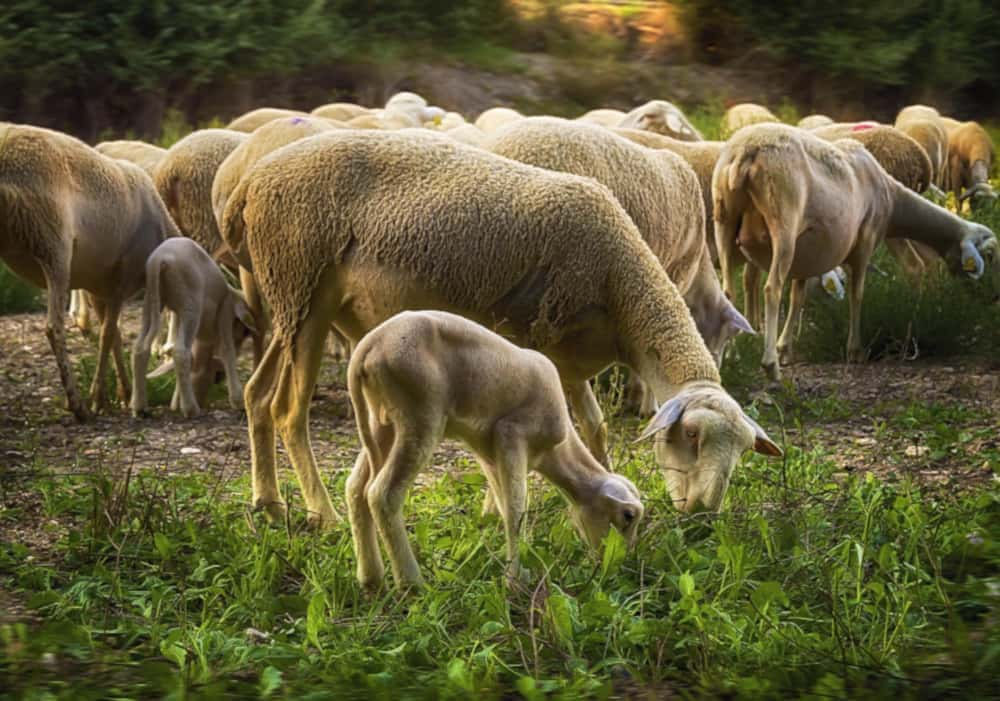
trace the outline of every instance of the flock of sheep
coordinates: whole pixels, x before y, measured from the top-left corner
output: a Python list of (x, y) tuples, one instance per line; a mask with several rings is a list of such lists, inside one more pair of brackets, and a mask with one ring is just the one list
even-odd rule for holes
[[(526, 502), (527, 471), (536, 470), (563, 491), (582, 537), (595, 546), (613, 526), (631, 539), (644, 510), (638, 491), (626, 478), (609, 472), (607, 425), (588, 380), (613, 363), (631, 367), (641, 410), (655, 415), (639, 439), (656, 436), (655, 452), (676, 507), (688, 512), (719, 509), (733, 470), (746, 449), (777, 457), (782, 451), (721, 387), (718, 369), (726, 343), (737, 333), (765, 329), (764, 368), (774, 378), (790, 346), (810, 278), (822, 277), (825, 289), (842, 289), (840, 264), (849, 267), (850, 359), (860, 357), (859, 319), (865, 271), (882, 240), (915, 276), (941, 258), (957, 273), (978, 277), (998, 253), (994, 233), (919, 195), (927, 190), (954, 190), (959, 207), (996, 199), (987, 181), (994, 147), (979, 124), (955, 122), (922, 105), (905, 108), (893, 126), (869, 122), (838, 124), (817, 114), (789, 127), (758, 105), (737, 105), (725, 115), (726, 142), (705, 141), (676, 105), (655, 100), (631, 112), (597, 109), (575, 120), (526, 116), (507, 108), (488, 109), (473, 123), (402, 92), (377, 110), (340, 102), (307, 113), (269, 108), (254, 110), (221, 129), (197, 130), (166, 150), (137, 141), (104, 142), (93, 148), (65, 134), (25, 125), (0, 124), (0, 258), (24, 279), (48, 290), (47, 333), (72, 412), (81, 420), (106, 405), (103, 387), (110, 358), (115, 362), (118, 394), (137, 417), (146, 413), (146, 367), (167, 309), (171, 328), (160, 353), (171, 358), (153, 374), (176, 371), (172, 409), (197, 415), (218, 372), (224, 370), (232, 406), (246, 406), (252, 455), (253, 504), (273, 520), (285, 517), (276, 473), (276, 436), (280, 434), (297, 475), (311, 522), (326, 527), (338, 519), (313, 455), (308, 426), (310, 402), (329, 337), (351, 356), (347, 381), (363, 446), (346, 487), (360, 583), (376, 587), (384, 576), (378, 536), (389, 554), (397, 586), (418, 585), (421, 576), (406, 535), (401, 509), (408, 489), (445, 435), (463, 441), (478, 458), (489, 481), (484, 511), (498, 511), (505, 523), (511, 572), (517, 572), (517, 533)], [(89, 408), (76, 387), (65, 338), (66, 307), (81, 330), (99, 324), (99, 349)], [(129, 386), (118, 322), (123, 303), (145, 288), (145, 302)], [(235, 365), (244, 339), (253, 340), (255, 372), (243, 390)], [(777, 337), (782, 291), (790, 280), (791, 296), (785, 330)], [(745, 316), (732, 303), (742, 266)], [(760, 272), (768, 273), (760, 313)]]

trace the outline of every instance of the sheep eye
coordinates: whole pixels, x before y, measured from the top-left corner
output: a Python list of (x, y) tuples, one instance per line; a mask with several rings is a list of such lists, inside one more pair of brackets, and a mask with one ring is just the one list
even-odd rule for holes
[(697, 438), (698, 434), (697, 430), (691, 429), (686, 429), (685, 434), (688, 439), (693, 440)]
[(623, 513), (623, 519), (626, 525), (631, 524), (635, 517), (634, 511), (629, 510), (625, 510)]

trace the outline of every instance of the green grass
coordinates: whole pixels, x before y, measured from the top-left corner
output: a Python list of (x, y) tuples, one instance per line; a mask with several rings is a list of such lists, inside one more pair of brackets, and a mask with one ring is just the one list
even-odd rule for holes
[[(648, 513), (637, 550), (627, 553), (613, 539), (599, 559), (590, 559), (565, 517), (562, 499), (550, 488), (534, 488), (521, 554), (533, 577), (523, 592), (503, 588), (502, 530), (477, 517), (484, 481), (467, 458), (458, 463), (470, 472), (414, 489), (405, 513), (429, 586), (425, 592), (402, 598), (391, 592), (366, 599), (355, 584), (351, 538), (345, 524), (324, 535), (305, 531), (299, 498), (288, 485), (294, 515), (284, 527), (267, 527), (246, 511), (248, 480), (245, 475), (197, 473), (165, 479), (154, 474), (92, 469), (86, 476), (39, 473), (23, 487), (41, 492), (44, 517), (73, 525), (56, 537), (52, 555), (36, 560), (19, 541), (0, 546), (0, 574), (41, 622), (0, 625), (0, 695), (55, 698), (252, 696), (290, 698), (558, 697), (607, 697), (634, 688), (707, 696), (774, 698), (805, 692), (820, 698), (944, 695), (971, 697), (990, 691), (1000, 642), (995, 625), (1000, 495), (996, 487), (957, 496), (927, 490), (904, 480), (889, 484), (863, 476), (842, 477), (827, 455), (790, 448), (783, 464), (750, 457), (737, 472), (724, 514), (711, 518), (684, 517), (673, 511), (648, 449), (625, 449), (620, 465), (646, 495)], [(341, 513), (345, 464), (328, 479)], [(910, 417), (923, 422), (940, 411), (914, 408)], [(23, 517), (15, 507), (0, 514), (11, 523)]]
[(0, 261), (0, 315), (38, 311), (44, 308), (43, 293), (34, 286), (29, 284), (16, 275)]

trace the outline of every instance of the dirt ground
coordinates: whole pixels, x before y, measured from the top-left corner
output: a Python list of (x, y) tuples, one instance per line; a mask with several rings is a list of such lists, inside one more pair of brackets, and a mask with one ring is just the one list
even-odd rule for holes
[[(1000, 444), (1000, 365), (962, 361), (946, 364), (882, 363), (859, 366), (801, 364), (788, 369), (795, 393), (754, 392), (740, 399), (778, 404), (788, 416), (808, 416), (799, 429), (790, 418), (784, 426), (768, 425), (768, 431), (805, 450), (821, 446), (845, 472), (871, 471), (885, 479), (907, 473), (926, 481), (969, 488), (992, 480)], [(122, 470), (126, 468), (154, 470), (166, 476), (193, 471), (216, 473), (223, 479), (249, 470), (249, 450), (245, 418), (218, 398), (199, 419), (186, 420), (163, 406), (153, 407), (153, 418), (133, 421), (125, 408), (80, 425), (63, 409), (64, 395), (44, 333), (44, 313), (0, 317), (0, 540), (24, 543), (41, 554), (63, 526), (43, 519), (3, 519), (3, 511), (16, 506), (21, 513), (39, 513), (42, 496), (25, 486), (39, 469), (69, 474), (94, 469)], [(350, 470), (359, 447), (343, 378), (344, 366), (330, 360), (323, 368), (312, 408), (311, 433), (318, 462), (325, 473)], [(961, 448), (936, 454), (922, 444), (928, 430), (918, 424), (905, 429), (892, 421), (912, 403), (966, 409), (960, 428), (968, 437)], [(468, 469), (455, 464), (462, 451), (455, 445), (445, 445), (434, 461), (440, 469)], [(75, 330), (69, 333), (70, 352), (75, 360), (95, 352), (91, 343)], [(124, 322), (126, 342), (132, 344), (138, 327), (139, 306), (134, 304), (127, 309)], [(240, 361), (244, 380), (249, 376), (248, 352)]]

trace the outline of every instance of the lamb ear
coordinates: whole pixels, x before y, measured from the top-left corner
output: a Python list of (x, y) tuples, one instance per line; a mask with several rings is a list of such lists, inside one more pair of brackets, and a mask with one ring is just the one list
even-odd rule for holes
[(754, 452), (773, 457), (780, 457), (784, 454), (779, 446), (773, 442), (760, 425), (743, 411), (743, 418), (754, 432), (755, 438), (753, 448)]
[(750, 323), (739, 311), (732, 303), (727, 300), (728, 306), (726, 313), (728, 323), (738, 332), (747, 333), (751, 335), (756, 335), (756, 332)]
[(681, 416), (688, 401), (686, 397), (680, 396), (676, 396), (665, 403), (656, 413), (642, 433), (633, 443), (638, 443), (647, 439), (659, 431), (669, 429)]
[(154, 379), (174, 370), (174, 360), (168, 360), (151, 372), (146, 375), (147, 379)]

